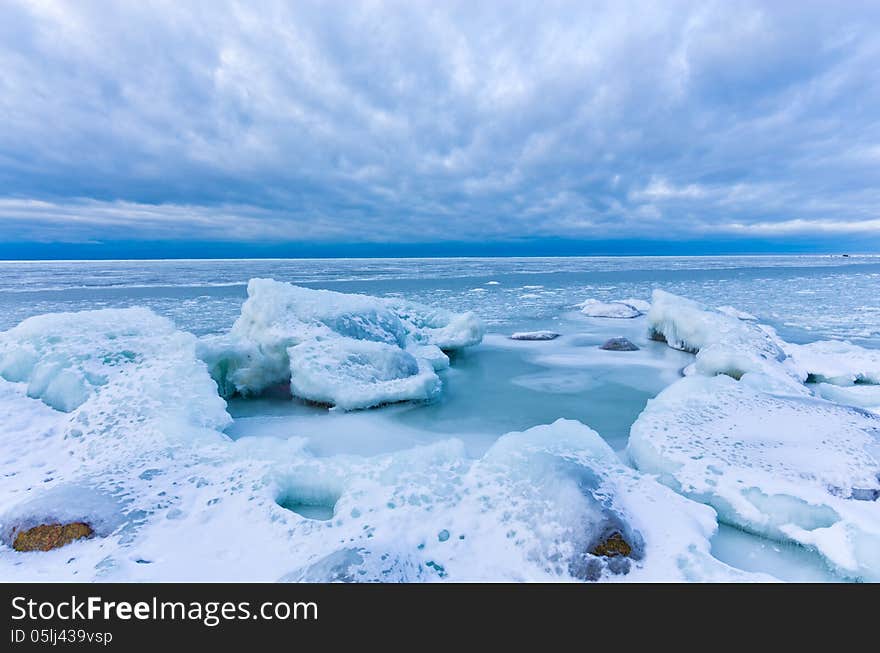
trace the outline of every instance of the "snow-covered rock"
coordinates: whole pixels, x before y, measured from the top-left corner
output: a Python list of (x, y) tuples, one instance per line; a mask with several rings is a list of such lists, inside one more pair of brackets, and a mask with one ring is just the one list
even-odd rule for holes
[[(98, 537), (69, 545), (58, 555), (70, 558), (68, 548), (91, 551), (98, 561), (87, 556), (81, 564), (94, 565), (108, 554), (103, 539), (112, 537), (118, 543), (134, 536), (148, 515), (163, 507), (167, 510), (178, 504), (189, 473), (187, 465), (208, 464), (227, 439), (220, 432), (231, 420), (204, 363), (195, 356), (196, 337), (175, 330), (170, 322), (146, 309), (134, 308), (41, 315), (0, 334), (0, 351), (7, 363), (0, 386), (0, 449), (5, 453), (0, 465), (0, 540), (8, 545), (12, 531), (44, 523), (82, 522), (89, 525)], [(151, 490), (150, 469), (167, 476), (167, 485), (161, 497)], [(65, 573), (56, 568), (52, 580), (61, 580)]]
[[(599, 435), (579, 422), (560, 420), (556, 423), (502, 436), (480, 460), (466, 459), (462, 443), (453, 440), (358, 462), (349, 459), (305, 460), (277, 468), (276, 493), (289, 493), (291, 488), (308, 500), (316, 496), (331, 496), (334, 529), (316, 528), (309, 520), (293, 516), (291, 540), (298, 547), (301, 563), (282, 577), (292, 581), (476, 581), (493, 579), (510, 581), (609, 580), (740, 580), (757, 578), (732, 569), (711, 557), (709, 540), (717, 528), (713, 511), (672, 492), (654, 480), (623, 465)], [(631, 546), (630, 556), (604, 557), (590, 552), (616, 532)]]
[(725, 376), (705, 377), (697, 375), (678, 381), (651, 401), (631, 429), (628, 454), (641, 471), (656, 474), (661, 481), (695, 500), (712, 504), (722, 521), (771, 538), (793, 541), (816, 549), (836, 571), (850, 577), (877, 581), (880, 577), (880, 501), (873, 500), (880, 496), (880, 417), (868, 412), (805, 396), (782, 396), (762, 391), (752, 384)]
[(608, 340), (600, 346), (600, 349), (608, 351), (638, 351), (640, 348), (625, 337), (615, 337)]

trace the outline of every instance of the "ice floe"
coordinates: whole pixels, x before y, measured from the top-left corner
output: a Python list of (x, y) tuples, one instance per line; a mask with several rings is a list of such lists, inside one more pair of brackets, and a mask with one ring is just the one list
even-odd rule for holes
[(441, 383), (429, 360), (417, 358), (405, 350), (383, 342), (345, 338), (308, 341), (292, 347), (288, 351), (291, 372), (290, 381), (291, 392), (294, 396), (346, 410), (371, 407), (399, 401), (432, 399), (440, 390)]
[(806, 379), (806, 374), (786, 354), (782, 342), (769, 327), (740, 319), (661, 290), (654, 290), (648, 318), (652, 337), (664, 341), (671, 347), (697, 354), (694, 363), (688, 372), (706, 375), (725, 374), (738, 379), (748, 372), (762, 373), (775, 378), (781, 383), (792, 381), (797, 384)]
[(880, 484), (880, 417), (867, 412), (807, 396), (783, 396), (763, 391), (752, 384), (725, 376), (706, 377), (697, 375), (676, 382), (651, 401), (633, 426), (627, 452), (640, 470), (658, 475), (659, 480), (688, 496), (714, 506), (722, 521), (771, 538), (790, 540), (816, 549), (838, 573), (857, 579), (880, 580)]
[(825, 383), (819, 383), (814, 388), (817, 395), (828, 400), (842, 404), (864, 408), (880, 414), (880, 385), (871, 385), (863, 384), (847, 386), (842, 386)]
[(546, 330), (540, 330), (542, 331), (520, 332), (516, 332), (510, 335), (510, 340), (531, 341), (546, 341), (555, 339), (561, 335), (557, 332)]
[(629, 303), (622, 301), (605, 302), (594, 299), (588, 299), (579, 305), (581, 312), (585, 315), (591, 317), (625, 319), (634, 318), (642, 315), (643, 311)]
[(880, 384), (880, 350), (863, 348), (845, 341), (820, 341), (801, 345), (786, 343), (786, 351), (809, 375), (812, 380), (838, 385), (850, 385), (855, 383)]
[(453, 313), (396, 298), (380, 298), (308, 289), (268, 279), (252, 279), (248, 285), (248, 298), (242, 306), (241, 314), (228, 334), (203, 338), (199, 345), (199, 355), (207, 362), (222, 394), (256, 394), (274, 385), (288, 383), (295, 396), (348, 409), (369, 407), (392, 401), (431, 398), (439, 389), (439, 380), (432, 371), (448, 367), (449, 361), (445, 353), (480, 343), (483, 333), (482, 324), (473, 313)]

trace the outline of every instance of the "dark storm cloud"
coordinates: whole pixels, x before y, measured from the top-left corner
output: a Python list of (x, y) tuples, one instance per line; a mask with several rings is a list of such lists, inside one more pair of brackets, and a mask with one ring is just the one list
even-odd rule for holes
[(0, 4), (0, 236), (4, 241), (89, 241), (105, 239), (366, 242), (413, 242), (524, 239), (678, 239), (823, 237), (876, 237), (880, 228), (880, 5), (778, 2), (550, 3), (478, 2), (7, 2)]

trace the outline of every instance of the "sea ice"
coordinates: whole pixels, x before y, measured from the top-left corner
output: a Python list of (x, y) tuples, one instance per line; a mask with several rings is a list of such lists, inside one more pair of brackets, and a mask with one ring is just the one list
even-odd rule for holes
[(366, 408), (399, 401), (431, 399), (440, 392), (441, 383), (429, 361), (417, 358), (403, 349), (383, 342), (345, 338), (304, 342), (289, 349), (291, 393), (297, 397), (347, 410)]
[(880, 414), (880, 385), (873, 385), (863, 384), (847, 386), (842, 386), (825, 383), (821, 383), (814, 386), (816, 394), (822, 398), (842, 404), (864, 408)]
[(552, 340), (559, 337), (559, 333), (553, 331), (541, 330), (542, 331), (520, 332), (515, 332), (510, 337), (511, 340), (529, 341), (543, 341)]
[(845, 341), (819, 341), (802, 345), (786, 344), (786, 351), (809, 375), (812, 380), (838, 385), (850, 385), (854, 383), (880, 384), (880, 350), (863, 348)]
[[(736, 571), (709, 556), (710, 539), (716, 528), (713, 510), (681, 497), (652, 479), (624, 466), (599, 435), (579, 422), (560, 420), (556, 423), (502, 436), (480, 460), (464, 458), (462, 443), (453, 440), (363, 461), (347, 459), (301, 461), (277, 468), (275, 493), (289, 495), (291, 486), (305, 496), (333, 496), (333, 529), (315, 529), (308, 519), (294, 518), (291, 539), (301, 551), (301, 565), (283, 576), (283, 580), (348, 581), (610, 580), (689, 580), (761, 578)], [(630, 556), (606, 557), (590, 552), (616, 532), (631, 548)]]
[(737, 379), (749, 372), (759, 372), (775, 378), (781, 383), (791, 382), (794, 388), (806, 379), (806, 375), (785, 353), (782, 342), (769, 327), (742, 320), (716, 310), (709, 309), (697, 303), (661, 290), (655, 290), (648, 316), (652, 337), (664, 341), (671, 347), (696, 354), (695, 362), (687, 372), (706, 375), (725, 374)]
[[(248, 298), (229, 334), (205, 337), (200, 341), (199, 354), (207, 363), (223, 395), (258, 393), (274, 385), (288, 383), (295, 396), (348, 408), (368, 407), (396, 400), (430, 398), (439, 388), (439, 380), (432, 371), (448, 367), (449, 360), (445, 353), (480, 343), (484, 328), (473, 313), (456, 314), (396, 298), (381, 298), (307, 289), (268, 279), (252, 279), (248, 285)], [(289, 359), (292, 351), (298, 352), (296, 361)], [(342, 391), (348, 385), (350, 393)]]
[(588, 299), (579, 305), (582, 313), (589, 317), (626, 319), (627, 318), (634, 318), (642, 315), (642, 311), (631, 304), (622, 301), (604, 302), (594, 299)]
[(870, 413), (807, 396), (782, 396), (762, 391), (759, 384), (738, 381), (726, 376), (705, 377), (696, 375), (678, 381), (651, 401), (632, 427), (627, 453), (641, 471), (658, 475), (659, 480), (690, 497), (714, 506), (722, 521), (771, 538), (793, 541), (817, 550), (837, 572), (856, 579), (880, 580), (880, 486), (880, 418)]
[(751, 321), (756, 321), (757, 319), (754, 315), (740, 310), (728, 305), (726, 305), (717, 307), (717, 310), (722, 313), (740, 320)]

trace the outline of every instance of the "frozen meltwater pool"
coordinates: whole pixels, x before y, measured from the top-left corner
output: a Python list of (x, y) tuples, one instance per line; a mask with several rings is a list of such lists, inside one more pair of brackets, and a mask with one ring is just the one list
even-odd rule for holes
[[(480, 345), (452, 354), (450, 368), (439, 372), (444, 391), (433, 401), (384, 406), (379, 409), (355, 412), (332, 411), (293, 399), (282, 387), (255, 398), (232, 398), (228, 408), (235, 421), (225, 432), (234, 439), (253, 435), (307, 438), (309, 449), (317, 455), (355, 454), (371, 455), (455, 437), (463, 440), (470, 456), (480, 457), (500, 435), (567, 418), (590, 424), (616, 451), (625, 448), (630, 426), (651, 397), (678, 378), (692, 357), (649, 339), (645, 318), (609, 321), (568, 314), (547, 324), (562, 335), (551, 341), (515, 341), (500, 333), (488, 333)], [(642, 349), (631, 352), (602, 351), (599, 347), (608, 339), (624, 335)]]

